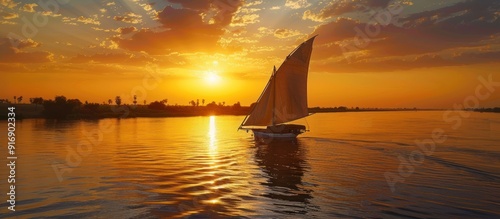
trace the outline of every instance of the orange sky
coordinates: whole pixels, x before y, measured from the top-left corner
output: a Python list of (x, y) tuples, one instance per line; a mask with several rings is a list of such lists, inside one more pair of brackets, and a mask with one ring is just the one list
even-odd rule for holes
[[(13, 96), (24, 96), (24, 103), (31, 97), (52, 98), (59, 95), (91, 102), (102, 102), (120, 95), (126, 103), (131, 103), (130, 97), (136, 94), (140, 102), (168, 99), (168, 103), (187, 105), (191, 99), (231, 103), (238, 102), (248, 106), (258, 98), (270, 75), (273, 65), (279, 66), (285, 57), (302, 41), (318, 33), (312, 55), (309, 78), (309, 106), (316, 106), (449, 108), (472, 95), (481, 84), (478, 76), (500, 82), (500, 2), (496, 0), (389, 0), (329, 1), (307, 0), (257, 1), (229, 0), (148, 0), (114, 1), (30, 1), (0, 0), (0, 98), (13, 100)], [(487, 99), (481, 100), (480, 105), (486, 107), (500, 106), (500, 91), (494, 91)]]

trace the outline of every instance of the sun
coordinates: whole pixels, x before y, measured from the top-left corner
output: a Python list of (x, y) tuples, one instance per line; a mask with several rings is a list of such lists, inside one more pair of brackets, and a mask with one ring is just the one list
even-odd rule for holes
[(205, 76), (205, 81), (209, 84), (214, 85), (219, 83), (221, 79), (219, 75), (216, 74), (218, 73), (211, 71), (209, 72), (207, 72)]

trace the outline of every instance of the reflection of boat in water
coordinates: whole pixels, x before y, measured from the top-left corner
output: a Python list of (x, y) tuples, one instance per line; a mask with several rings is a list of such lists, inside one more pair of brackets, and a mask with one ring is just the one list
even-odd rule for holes
[(268, 191), (263, 196), (273, 199), (274, 211), (279, 213), (294, 214), (306, 214), (311, 207), (310, 202), (312, 190), (308, 186), (304, 184), (303, 179), (304, 174), (308, 171), (309, 167), (305, 159), (306, 154), (303, 147), (299, 141), (274, 141), (266, 145), (258, 145), (256, 153), (256, 161), (261, 169), (266, 174), (267, 181), (263, 185), (267, 187)]
[(278, 69), (274, 68), (273, 73), (260, 97), (240, 126), (240, 129), (250, 129), (254, 132), (254, 136), (259, 139), (293, 139), (298, 135), (306, 131), (306, 127), (302, 125), (292, 124), (284, 124), (307, 116), (308, 116), (307, 91), (307, 78), (314, 36), (300, 45), (289, 55)]

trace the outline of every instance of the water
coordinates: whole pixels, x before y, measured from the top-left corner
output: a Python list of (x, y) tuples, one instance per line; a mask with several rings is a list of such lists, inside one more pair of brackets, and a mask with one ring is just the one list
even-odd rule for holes
[[(8, 213), (6, 201), (1, 204), (1, 217), (16, 216), (20, 218), (47, 217), (77, 218), (82, 217), (113, 218), (225, 218), (229, 217), (270, 218), (400, 218), (491, 218), (500, 217), (500, 114), (474, 113), (453, 130), (454, 123), (443, 122), (443, 112), (432, 112), (371, 112), (316, 114), (307, 119), (311, 130), (293, 143), (274, 143), (263, 145), (255, 143), (250, 133), (236, 130), (243, 118), (239, 116), (216, 116), (212, 117), (107, 119), (96, 121), (66, 121), (62, 122), (29, 119), (17, 122), (16, 213)], [(432, 133), (438, 127), (447, 139), (420, 150), (414, 140), (432, 139)], [(2, 164), (0, 171), (4, 179), (9, 175), (6, 166)], [(5, 179), (0, 184), (2, 193), (6, 193), (8, 186)], [(1, 121), (0, 125), (6, 128), (6, 121)], [(3, 157), (7, 147), (2, 147)], [(394, 184), (392, 188), (386, 177)]]

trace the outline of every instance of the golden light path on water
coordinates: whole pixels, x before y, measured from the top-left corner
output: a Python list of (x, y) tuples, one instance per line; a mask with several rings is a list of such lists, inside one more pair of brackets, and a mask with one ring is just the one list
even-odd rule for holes
[[(209, 123), (208, 134), (209, 140), (208, 144), (209, 154), (211, 158), (211, 163), (210, 163), (212, 171), (213, 171), (212, 174), (215, 175), (218, 168), (216, 165), (219, 162), (217, 158), (218, 153), (217, 138), (216, 133), (217, 135), (216, 119), (217, 118), (213, 115), (209, 117)], [(213, 204), (217, 204), (220, 197), (216, 197), (216, 198), (209, 199), (206, 203)], [(212, 191), (222, 188), (223, 187), (218, 187), (214, 185), (211, 187)], [(209, 183), (214, 184), (215, 182), (216, 181), (212, 181)]]
[(208, 131), (209, 143), (209, 154), (213, 157), (215, 157), (217, 154), (217, 146), (216, 142), (217, 142), (216, 136), (217, 132), (216, 123), (216, 117), (214, 116), (210, 116), (209, 119), (209, 127)]

